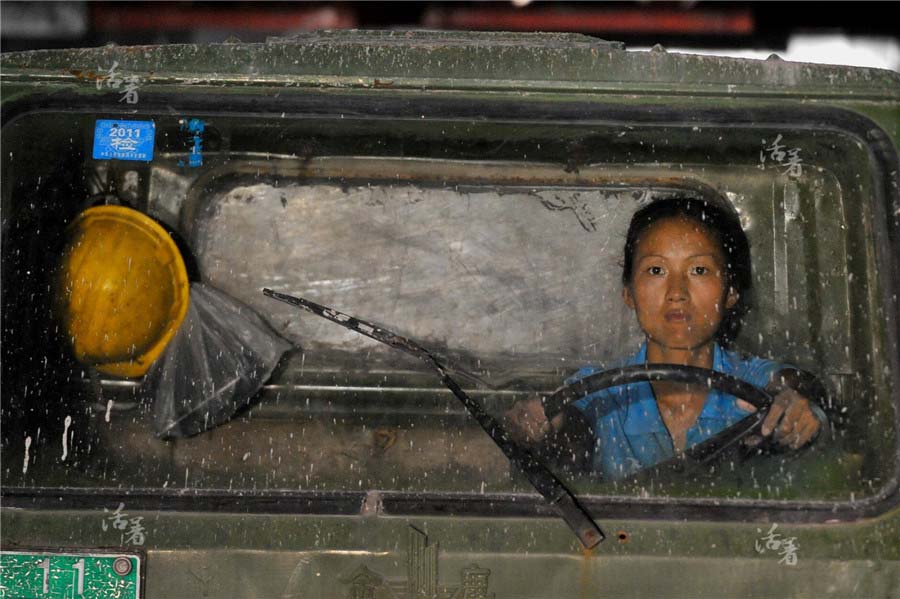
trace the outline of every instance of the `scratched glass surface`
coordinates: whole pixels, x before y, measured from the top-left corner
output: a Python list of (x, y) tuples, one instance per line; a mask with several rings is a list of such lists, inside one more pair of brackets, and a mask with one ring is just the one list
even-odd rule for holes
[[(855, 500), (877, 493), (892, 467), (894, 442), (885, 369), (870, 208), (871, 181), (856, 176), (869, 158), (858, 141), (831, 131), (655, 125), (452, 121), (157, 115), (127, 117), (155, 121), (157, 140), (152, 162), (93, 160), (90, 151), (95, 120), (115, 114), (45, 114), (16, 117), (3, 128), (3, 485), (14, 487), (317, 491), (530, 492), (530, 487), (424, 363), (332, 323), (261, 295), (264, 287), (307, 298), (412, 338), (435, 354), (488, 411), (499, 418), (516, 400), (547, 394), (582, 365), (605, 363), (635, 351), (642, 333), (621, 298), (621, 257), (627, 223), (636, 209), (655, 198), (713, 194), (733, 203), (752, 242), (754, 298), (736, 348), (803, 367), (820, 376), (829, 393), (826, 410), (836, 429), (828, 439), (799, 454), (726, 461), (701, 474), (660, 473), (612, 483), (590, 473), (562, 473), (581, 494), (663, 497), (707, 496), (745, 498)], [(143, 380), (96, 376), (72, 359), (52, 311), (53, 256), (67, 222), (87, 205), (112, 198), (145, 212), (177, 232), (200, 279), (249, 307), (293, 346), (260, 391), (227, 422), (195, 436), (162, 440), (153, 433), (153, 402), (142, 393)]]

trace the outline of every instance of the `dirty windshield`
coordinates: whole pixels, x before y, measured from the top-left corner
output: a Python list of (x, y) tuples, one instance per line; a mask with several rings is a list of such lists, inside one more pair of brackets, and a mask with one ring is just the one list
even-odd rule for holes
[[(438, 377), (421, 360), (263, 294), (264, 288), (320, 303), (407, 337), (431, 351), (466, 392), (582, 496), (853, 501), (878, 494), (893, 470), (894, 436), (873, 222), (870, 154), (853, 134), (788, 122), (737, 126), (710, 116), (711, 122), (622, 118), (597, 122), (452, 118), (362, 118), (357, 115), (106, 113), (74, 110), (17, 115), (3, 125), (3, 487), (27, 489), (265, 492), (385, 491), (514, 497), (534, 490)], [(656, 319), (664, 326), (706, 321), (707, 363), (780, 397), (787, 387), (802, 396), (803, 407), (784, 411), (793, 428), (761, 440), (755, 430), (699, 466), (678, 459), (683, 451), (755, 413), (751, 398), (708, 388), (702, 377), (685, 387), (697, 409), (686, 423), (664, 410), (662, 398), (679, 394), (672, 380), (594, 391), (596, 401), (576, 395), (549, 415), (540, 402), (561, 386), (613, 368), (647, 362), (661, 339), (643, 295), (643, 271), (626, 269), (626, 239), (635, 214), (653, 205), (692, 203), (718, 207), (749, 243), (747, 260), (733, 259), (719, 227), (701, 216), (679, 236), (708, 249), (711, 265), (689, 266), (690, 276), (722, 274), (707, 312), (671, 311)], [(637, 237), (636, 260), (649, 253), (676, 261), (675, 249), (647, 249), (665, 228), (656, 221)], [(668, 235), (691, 218), (668, 216)], [(807, 384), (774, 379), (787, 368)], [(725, 318), (733, 318), (729, 336), (720, 335)], [(658, 277), (664, 268), (650, 265), (645, 272)], [(647, 438), (659, 443), (647, 458)]]

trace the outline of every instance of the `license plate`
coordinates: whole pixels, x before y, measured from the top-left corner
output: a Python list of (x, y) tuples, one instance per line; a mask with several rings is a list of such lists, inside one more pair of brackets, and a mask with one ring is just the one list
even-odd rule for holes
[(119, 553), (27, 551), (1, 551), (0, 556), (0, 598), (35, 599), (141, 599), (141, 576), (142, 562), (139, 554)]

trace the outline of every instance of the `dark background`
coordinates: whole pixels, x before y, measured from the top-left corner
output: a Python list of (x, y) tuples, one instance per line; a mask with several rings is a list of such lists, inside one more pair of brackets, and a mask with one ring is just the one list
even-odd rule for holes
[[(434, 29), (578, 32), (625, 42), (630, 47), (647, 47), (660, 43), (668, 47), (715, 50), (743, 49), (782, 52), (794, 49), (797, 37), (823, 39), (844, 36), (855, 46), (875, 40), (874, 59), (888, 68), (900, 68), (897, 5), (891, 2), (695, 2), (507, 2), (31, 2), (3, 0), (2, 8), (2, 52), (44, 48), (87, 47), (115, 43), (122, 45), (235, 41), (253, 42), (313, 29), (365, 28), (430, 28)], [(852, 63), (846, 42), (821, 62)], [(814, 60), (822, 51), (814, 50), (812, 59), (801, 55), (801, 60)]]

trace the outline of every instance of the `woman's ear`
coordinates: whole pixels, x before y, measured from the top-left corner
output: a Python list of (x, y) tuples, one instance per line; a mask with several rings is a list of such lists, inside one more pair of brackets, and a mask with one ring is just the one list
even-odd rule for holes
[(632, 310), (635, 308), (634, 301), (633, 297), (630, 290), (630, 287), (627, 285), (623, 287), (622, 295), (623, 293), (623, 300), (626, 305)]
[(729, 287), (725, 303), (726, 309), (730, 309), (734, 307), (737, 303), (741, 294), (735, 291), (733, 287)]

